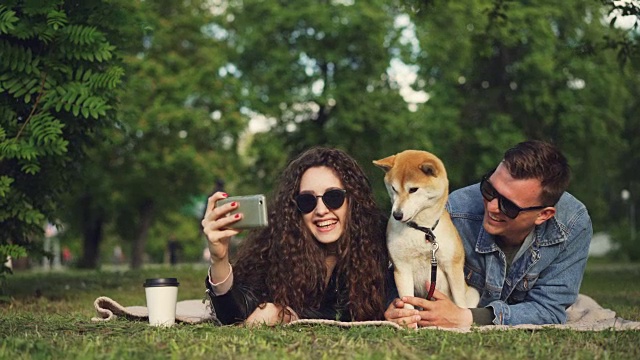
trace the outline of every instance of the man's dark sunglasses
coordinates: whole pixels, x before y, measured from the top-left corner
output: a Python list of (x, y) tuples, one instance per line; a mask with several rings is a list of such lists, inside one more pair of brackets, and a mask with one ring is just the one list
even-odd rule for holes
[(489, 178), (495, 170), (493, 170), (484, 175), (480, 184), (481, 193), (485, 200), (489, 202), (496, 198), (498, 198), (499, 209), (503, 214), (512, 219), (514, 219), (518, 216), (520, 212), (544, 209), (549, 206), (544, 205), (522, 208), (517, 205), (499, 193), (490, 182)]
[(327, 191), (322, 195), (315, 195), (308, 193), (303, 193), (296, 196), (295, 201), (298, 208), (303, 214), (307, 214), (313, 211), (317, 205), (317, 198), (321, 198), (326, 207), (332, 210), (339, 209), (344, 203), (346, 196), (346, 190), (342, 189), (332, 189)]

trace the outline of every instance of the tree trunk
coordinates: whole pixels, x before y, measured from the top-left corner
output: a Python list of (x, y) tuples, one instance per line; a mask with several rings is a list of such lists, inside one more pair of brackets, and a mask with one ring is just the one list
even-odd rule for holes
[(99, 261), (99, 252), (100, 244), (103, 238), (103, 229), (104, 217), (101, 211), (92, 206), (92, 195), (85, 195), (81, 200), (83, 218), (81, 222), (83, 238), (83, 253), (81, 258), (78, 263), (78, 267), (83, 268), (94, 269), (98, 267)]
[(153, 200), (146, 200), (139, 208), (140, 221), (137, 229), (136, 230), (131, 259), (131, 269), (139, 269), (142, 267), (144, 259), (144, 253), (146, 241), (153, 219), (154, 204)]

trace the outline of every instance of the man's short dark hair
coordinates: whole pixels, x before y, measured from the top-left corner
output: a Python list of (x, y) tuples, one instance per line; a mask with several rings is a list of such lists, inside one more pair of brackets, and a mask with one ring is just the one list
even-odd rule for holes
[(534, 178), (540, 180), (543, 189), (541, 199), (544, 205), (552, 206), (556, 204), (569, 185), (571, 177), (571, 170), (566, 158), (556, 146), (547, 142), (536, 140), (530, 140), (519, 143), (505, 152), (503, 162), (512, 177), (516, 179), (529, 179)]

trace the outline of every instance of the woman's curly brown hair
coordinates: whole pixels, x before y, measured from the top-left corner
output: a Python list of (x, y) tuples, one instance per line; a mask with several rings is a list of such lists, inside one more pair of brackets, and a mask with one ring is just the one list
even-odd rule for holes
[(234, 268), (234, 278), (252, 288), (260, 289), (256, 294), (261, 302), (272, 302), (283, 307), (288, 306), (299, 314), (304, 309), (317, 309), (326, 289), (325, 280), (326, 270), (325, 259), (326, 255), (320, 243), (314, 239), (309, 229), (304, 225), (302, 215), (297, 209), (294, 199), (299, 192), (302, 174), (309, 168), (324, 166), (332, 169), (341, 181), (347, 193), (348, 207), (345, 231), (338, 241), (338, 258), (335, 270), (348, 289), (347, 299), (340, 299), (346, 304), (352, 320), (373, 320), (382, 318), (386, 306), (385, 275), (389, 261), (385, 240), (385, 217), (375, 203), (369, 181), (356, 161), (341, 150), (319, 147), (308, 150), (289, 163), (282, 175), (273, 197), (268, 203), (269, 213), (269, 226), (251, 233), (240, 250)]

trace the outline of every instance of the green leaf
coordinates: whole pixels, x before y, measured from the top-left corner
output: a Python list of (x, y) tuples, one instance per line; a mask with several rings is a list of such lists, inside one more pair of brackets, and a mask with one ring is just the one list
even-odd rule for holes
[(20, 20), (16, 16), (16, 12), (7, 8), (5, 5), (0, 5), (0, 33), (8, 33), (15, 29), (15, 24)]
[(40, 167), (38, 164), (34, 163), (26, 163), (28, 164), (24, 164), (21, 168), (22, 171), (28, 174), (34, 175), (40, 171)]
[(47, 25), (51, 27), (53, 30), (57, 30), (65, 26), (68, 22), (67, 16), (65, 15), (67, 14), (62, 11), (54, 10), (53, 11), (49, 11), (47, 14)]
[(11, 185), (14, 181), (15, 180), (11, 177), (5, 175), (1, 175), (3, 176), (0, 176), (0, 197), (6, 197), (7, 194), (10, 190)]
[(0, 244), (0, 258), (5, 259), (9, 257), (16, 259), (27, 256), (27, 251), (25, 247), (15, 244)]

